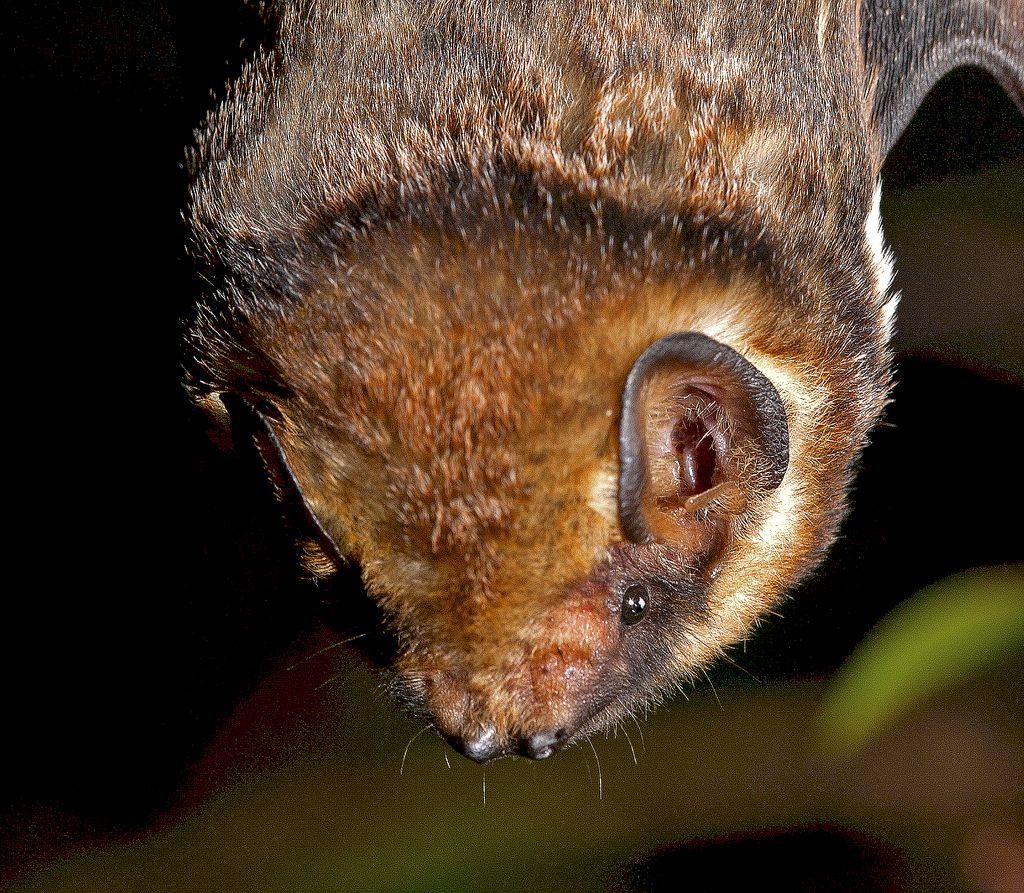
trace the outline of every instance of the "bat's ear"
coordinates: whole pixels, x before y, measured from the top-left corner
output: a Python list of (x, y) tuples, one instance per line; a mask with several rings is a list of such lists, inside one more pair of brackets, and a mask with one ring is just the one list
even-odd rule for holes
[(734, 350), (698, 332), (672, 334), (654, 343), (636, 359), (625, 384), (620, 429), (620, 469), (619, 498), (620, 520), (625, 537), (634, 542), (662, 541), (677, 545), (695, 557), (707, 555), (721, 545), (733, 518), (781, 484), (789, 463), (789, 434), (785, 408), (779, 393), (759, 369)]
[(861, 36), (865, 52), (868, 78), (873, 82), (873, 114), (884, 158), (906, 127), (919, 105), (937, 81), (952, 69), (967, 65), (979, 66), (991, 72), (1024, 112), (1024, 0), (863, 0), (861, 8)]
[(269, 477), (274, 490), (284, 509), (287, 521), (297, 530), (305, 534), (304, 564), (317, 576), (326, 576), (346, 564), (346, 560), (309, 503), (288, 459), (275, 428), (275, 422), (280, 423), (280, 417), (272, 403), (264, 400), (256, 402), (234, 394), (225, 393), (220, 398), (230, 415), (233, 438), (236, 444), (251, 443), (255, 448)]

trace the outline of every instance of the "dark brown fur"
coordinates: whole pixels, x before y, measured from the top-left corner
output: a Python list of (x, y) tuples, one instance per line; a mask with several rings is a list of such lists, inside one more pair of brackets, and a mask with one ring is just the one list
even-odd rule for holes
[[(453, 738), (489, 728), (502, 742), (561, 725), (587, 732), (698, 669), (733, 642), (817, 562), (834, 537), (853, 465), (888, 393), (890, 299), (882, 249), (868, 235), (882, 153), (873, 120), (873, 75), (865, 66), (855, 5), (788, 0), (737, 7), (717, 0), (540, 2), (336, 2), (283, 4), (277, 11), (277, 39), (246, 70), (200, 133), (189, 210), (197, 257), (212, 285), (190, 331), (190, 389), (210, 409), (232, 393), (264, 408), (307, 503), (341, 553), (355, 560), (403, 645), (395, 671), (401, 690)], [(683, 542), (626, 543), (616, 512), (617, 434), (622, 386), (635, 358), (663, 334), (701, 331), (738, 350), (765, 373), (783, 398), (790, 428), (790, 467), (782, 486), (737, 508), (712, 577)], [(607, 617), (617, 611), (618, 579), (660, 580), (662, 600), (675, 606), (629, 647)], [(329, 571), (330, 558), (314, 550), (311, 566)]]

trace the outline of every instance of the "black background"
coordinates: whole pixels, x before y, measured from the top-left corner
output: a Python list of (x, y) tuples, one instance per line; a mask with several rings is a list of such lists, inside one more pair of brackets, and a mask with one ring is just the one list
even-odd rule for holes
[[(9, 749), (0, 778), (0, 812), (9, 865), (84, 833), (139, 828), (172, 802), (188, 767), (241, 696), (347, 586), (317, 591), (300, 581), (288, 534), (260, 477), (244, 460), (217, 452), (181, 396), (177, 332), (196, 290), (183, 248), (184, 149), (196, 124), (259, 35), (257, 18), (237, 2), (124, 2), (14, 3), (7, 57), (6, 195), (7, 431), (8, 542), (3, 631), (3, 724)], [(990, 446), (1024, 411), (1020, 387), (935, 363), (903, 358), (894, 407), (866, 455), (852, 517), (826, 568), (755, 641), (745, 664), (764, 678), (801, 678), (829, 673), (880, 614), (923, 583), (974, 564), (1021, 560), (1020, 522), (1003, 523), (1006, 507), (1021, 504), (1021, 476)], [(1023, 157), (1024, 125), (993, 82), (978, 72), (960, 72), (938, 86), (891, 158), (884, 176), (889, 189), (907, 189), (947, 174)]]

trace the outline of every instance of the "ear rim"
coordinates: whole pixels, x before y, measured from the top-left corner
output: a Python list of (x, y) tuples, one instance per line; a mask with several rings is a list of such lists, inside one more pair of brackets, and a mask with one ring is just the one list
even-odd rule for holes
[(643, 505), (648, 479), (647, 448), (638, 409), (641, 389), (652, 372), (670, 362), (725, 374), (738, 383), (753, 409), (760, 445), (770, 463), (767, 472), (758, 483), (762, 492), (772, 492), (781, 484), (789, 465), (790, 449), (788, 418), (782, 398), (770, 380), (754, 365), (734, 349), (700, 332), (689, 331), (669, 334), (654, 342), (633, 362), (623, 392), (619, 434), (619, 458), (620, 464), (618, 500), (620, 525), (627, 539), (638, 544), (650, 542), (653, 538), (644, 515)]
[(246, 438), (250, 439), (261, 459), (287, 515), (296, 518), (301, 517), (309, 526), (317, 545), (322, 549), (337, 569), (345, 567), (348, 561), (309, 503), (285, 453), (280, 440), (271, 423), (269, 416), (276, 414), (276, 409), (264, 401), (260, 406), (240, 395), (228, 392), (220, 397), (235, 424), (244, 420)]

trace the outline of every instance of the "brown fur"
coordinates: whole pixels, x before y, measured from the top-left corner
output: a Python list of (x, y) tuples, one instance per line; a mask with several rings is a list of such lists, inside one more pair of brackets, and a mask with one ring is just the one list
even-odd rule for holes
[[(787, 0), (738, 8), (718, 0), (336, 2), (283, 4), (275, 43), (253, 61), (200, 133), (189, 212), (198, 257), (213, 285), (191, 329), (191, 387), (199, 400), (230, 391), (272, 406), (282, 448), (311, 508), (344, 554), (354, 558), (403, 643), (396, 671), (405, 691), (449, 735), (490, 726), (506, 737), (567, 723), (602, 686), (612, 692), (583, 730), (599, 725), (700, 667), (736, 639), (819, 559), (834, 537), (853, 465), (888, 389), (887, 302), (865, 234), (880, 161), (853, 5)], [(665, 333), (702, 331), (745, 354), (771, 380), (787, 405), (791, 463), (782, 487), (739, 511), (714, 574), (640, 669), (618, 666), (621, 634), (604, 619), (616, 608), (608, 579), (640, 572), (687, 584), (694, 579), (685, 543), (626, 544), (616, 514), (617, 425), (624, 379), (637, 355)]]

